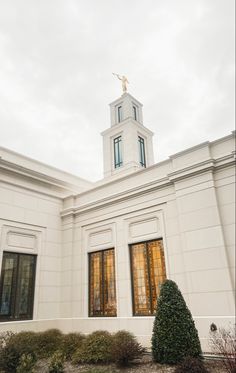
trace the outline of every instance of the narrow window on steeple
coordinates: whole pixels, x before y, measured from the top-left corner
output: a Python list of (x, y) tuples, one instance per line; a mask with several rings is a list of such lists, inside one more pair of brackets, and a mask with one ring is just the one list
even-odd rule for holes
[(118, 122), (119, 124), (122, 120), (122, 106), (118, 106), (117, 110), (117, 114)]
[(121, 167), (123, 162), (122, 159), (122, 138), (123, 137), (119, 136), (118, 137), (114, 139), (114, 164), (115, 168)]
[(142, 137), (138, 136), (139, 150), (139, 160), (142, 167), (146, 167), (146, 163), (145, 150), (145, 146), (144, 139)]
[(137, 121), (138, 117), (137, 119), (137, 107), (133, 105), (133, 116), (136, 121)]

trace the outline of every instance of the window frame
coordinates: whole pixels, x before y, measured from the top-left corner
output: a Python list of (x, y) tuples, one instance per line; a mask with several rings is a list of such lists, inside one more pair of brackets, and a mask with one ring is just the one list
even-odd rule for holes
[(139, 162), (142, 167), (146, 168), (146, 160), (145, 143), (145, 139), (139, 135), (138, 134), (138, 138), (139, 154)]
[[(164, 238), (158, 238), (156, 239), (152, 239), (145, 241), (137, 242), (130, 244), (129, 243), (129, 248), (130, 268), (131, 285), (132, 305), (132, 316), (135, 317), (151, 317), (155, 316), (155, 310), (152, 304), (152, 289), (151, 278), (150, 263), (150, 259), (148, 260), (147, 258), (148, 277), (147, 281), (149, 286), (149, 297), (150, 311), (152, 311), (148, 314), (141, 314), (136, 312), (135, 298), (134, 279), (133, 272), (134, 274), (133, 268), (132, 251), (132, 247), (136, 245), (145, 244), (145, 249), (147, 254), (147, 248), (149, 243), (157, 241), (161, 241), (163, 245), (163, 239)], [(165, 269), (165, 279), (167, 279), (166, 272), (166, 262), (164, 250), (164, 246), (163, 246), (163, 250)]]
[(133, 113), (133, 117), (135, 121), (138, 121), (139, 117), (138, 112), (138, 106), (137, 105), (133, 103), (132, 105)]
[[(3, 251), (1, 267), (0, 284), (0, 302), (2, 299), (3, 289), (4, 281), (3, 283), (4, 278), (4, 274), (5, 268), (3, 268), (5, 261), (4, 254), (8, 255), (12, 255), (13, 259), (15, 257), (16, 262), (16, 266), (13, 270), (11, 289), (10, 300), (10, 312), (8, 316), (4, 315), (0, 315), (0, 322), (6, 322), (26, 320), (33, 320), (34, 301), (35, 293), (36, 272), (37, 264), (37, 254), (32, 254), (20, 252), (7, 251)], [(27, 256), (32, 257), (33, 261), (33, 265), (32, 276), (30, 280), (30, 286), (29, 290), (28, 299), (29, 303), (27, 313), (20, 316), (18, 313), (19, 309), (21, 276), (20, 276), (22, 268), (21, 267), (21, 258)]]
[(117, 108), (117, 122), (120, 123), (121, 123), (123, 119), (122, 106), (123, 105), (118, 105)]
[[(113, 317), (117, 317), (117, 301), (116, 280), (116, 275), (115, 254), (115, 249), (114, 247), (112, 248), (105, 249), (89, 252), (88, 253), (88, 317), (93, 318), (97, 318), (106, 317), (110, 318)], [(101, 253), (102, 255), (102, 304), (103, 310), (102, 314), (98, 315), (94, 315), (90, 313), (91, 307), (91, 260), (91, 256), (94, 254), (98, 254), (96, 253)], [(114, 265), (114, 288), (115, 292), (116, 308), (115, 312), (116, 311), (114, 315), (105, 315), (104, 312), (104, 288), (105, 290), (104, 281), (104, 268), (104, 252), (108, 252), (106, 251), (113, 251)]]
[[(123, 165), (122, 152), (122, 135), (120, 135), (113, 138), (113, 144), (114, 162), (114, 167), (115, 169), (119, 168)], [(117, 148), (118, 159), (117, 160), (116, 153), (116, 146)]]

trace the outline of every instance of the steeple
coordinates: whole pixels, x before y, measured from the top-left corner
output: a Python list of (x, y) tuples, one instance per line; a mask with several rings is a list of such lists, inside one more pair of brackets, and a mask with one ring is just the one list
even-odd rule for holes
[(153, 164), (153, 150), (152, 139), (153, 133), (143, 125), (142, 104), (126, 91), (122, 96), (110, 104), (111, 123), (111, 127), (103, 132), (102, 131), (103, 141), (104, 173), (104, 177), (108, 177), (114, 175), (127, 174), (149, 166)]

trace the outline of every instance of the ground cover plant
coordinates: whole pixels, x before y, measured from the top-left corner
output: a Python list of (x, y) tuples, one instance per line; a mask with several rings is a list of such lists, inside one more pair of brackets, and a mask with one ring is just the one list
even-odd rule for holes
[(200, 358), (202, 353), (197, 330), (196, 330), (192, 316), (178, 287), (174, 281), (170, 280), (166, 280), (162, 285), (157, 303), (157, 309), (154, 322), (152, 340), (152, 353), (154, 361), (165, 364), (177, 364), (184, 360), (187, 356)]

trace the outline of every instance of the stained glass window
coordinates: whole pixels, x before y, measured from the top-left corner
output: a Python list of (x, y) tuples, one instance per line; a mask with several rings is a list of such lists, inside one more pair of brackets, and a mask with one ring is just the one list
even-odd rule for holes
[(5, 320), (14, 320), (31, 319), (33, 310), (34, 286), (35, 275), (36, 259), (36, 255), (21, 254), (5, 252), (3, 254), (2, 268), (0, 284), (0, 319)]
[(133, 313), (137, 316), (146, 316), (154, 314), (158, 295), (160, 291), (160, 287), (166, 278), (165, 263), (163, 245), (162, 240), (157, 240), (131, 245), (130, 249), (131, 261), (132, 288), (133, 292)]
[(116, 297), (115, 274), (115, 266), (114, 249), (110, 249), (89, 254), (89, 316), (116, 316)]

